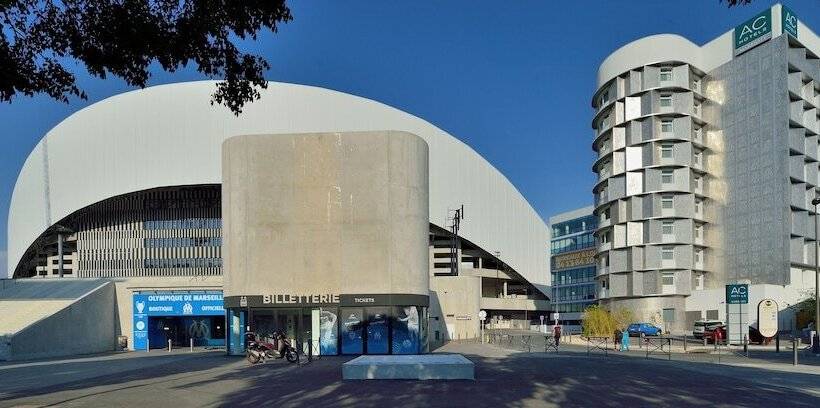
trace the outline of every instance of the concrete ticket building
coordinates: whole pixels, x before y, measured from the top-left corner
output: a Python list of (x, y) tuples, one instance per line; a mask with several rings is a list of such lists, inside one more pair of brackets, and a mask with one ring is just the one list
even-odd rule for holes
[(654, 35), (629, 43), (605, 58), (598, 71), (598, 90), (592, 98), (594, 138), (592, 145), (598, 156), (592, 167), (599, 179), (593, 188), (598, 226), (597, 268), (598, 297), (603, 305), (622, 306), (636, 311), (639, 319), (656, 323), (673, 332), (691, 331), (693, 320), (707, 318), (726, 320), (724, 285), (734, 283), (749, 283), (748, 323), (755, 324), (757, 303), (762, 299), (774, 299), (780, 305), (780, 329), (795, 329), (789, 308), (806, 296), (805, 291), (814, 287), (816, 209), (810, 201), (817, 196), (820, 89), (820, 38), (787, 7), (777, 4), (708, 43), (699, 46), (677, 35)]
[[(114, 96), (76, 112), (47, 133), (30, 154), (17, 179), (10, 204), (8, 228), (8, 268), (14, 279), (1, 281), (0, 304), (5, 316), (0, 322), (0, 360), (105, 351), (124, 345), (133, 350), (172, 346), (224, 346), (234, 353), (242, 352), (242, 332), (281, 330), (304, 349), (327, 354), (418, 353), (452, 339), (474, 336), (479, 329), (478, 310), (486, 309), (492, 322), (523, 327), (549, 311), (549, 265), (543, 250), (550, 238), (546, 224), (508, 180), (470, 147), (428, 122), (372, 100), (309, 86), (273, 83), (238, 118), (222, 107), (208, 104), (215, 82), (195, 82), (158, 86)], [(55, 347), (50, 333), (71, 333), (71, 347)]]

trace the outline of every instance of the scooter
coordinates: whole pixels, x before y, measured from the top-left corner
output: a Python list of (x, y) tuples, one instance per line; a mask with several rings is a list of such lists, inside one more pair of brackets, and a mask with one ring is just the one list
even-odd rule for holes
[[(281, 333), (275, 331), (271, 336), (274, 340), (274, 344), (265, 340), (266, 336), (260, 336), (253, 332), (246, 332), (246, 342), (247, 346), (246, 355), (248, 361), (252, 364), (263, 362), (267, 359), (280, 358), (284, 357), (291, 363), (298, 361), (298, 354), (296, 349), (291, 345), (289, 340)], [(280, 342), (282, 342), (282, 354), (278, 352)]]
[[(299, 358), (297, 350), (293, 347), (288, 339), (281, 332), (275, 331), (273, 334), (274, 341), (276, 342), (276, 346), (282, 344), (281, 348), (282, 350), (281, 355), (277, 356), (279, 358), (285, 357), (288, 362), (292, 363), (297, 362)], [(275, 347), (272, 351), (274, 355), (278, 354), (277, 351), (280, 347)]]

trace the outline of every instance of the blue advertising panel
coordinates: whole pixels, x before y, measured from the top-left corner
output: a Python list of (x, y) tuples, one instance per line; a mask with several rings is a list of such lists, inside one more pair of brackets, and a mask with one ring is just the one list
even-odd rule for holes
[[(149, 334), (149, 317), (168, 316), (224, 316), (223, 297), (222, 293), (152, 293), (148, 294), (137, 293), (133, 294), (133, 345), (135, 350), (144, 350), (148, 346), (147, 341)], [(203, 321), (192, 321), (191, 325), (196, 326), (196, 331), (213, 330)]]

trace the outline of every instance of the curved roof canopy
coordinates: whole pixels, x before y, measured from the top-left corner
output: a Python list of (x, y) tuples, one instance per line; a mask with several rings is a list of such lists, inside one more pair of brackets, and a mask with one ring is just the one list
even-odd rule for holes
[(8, 269), (14, 271), (24, 252), (47, 228), (76, 211), (110, 197), (157, 187), (221, 183), (221, 145), (224, 140), (234, 135), (255, 134), (397, 130), (411, 132), (425, 139), (429, 146), (430, 223), (446, 227), (448, 210), (464, 205), (466, 216), (459, 235), (490, 252), (500, 251), (504, 262), (542, 290), (549, 284), (549, 266), (547, 261), (548, 227), (512, 184), (497, 170), (467, 145), (422, 119), (375, 101), (322, 88), (282, 83), (269, 83), (260, 100), (246, 106), (244, 113), (236, 117), (223, 107), (209, 104), (215, 82), (203, 81), (158, 86), (114, 96), (76, 112), (50, 131), (37, 145), (27, 159), (16, 182), (10, 206), (8, 228)]

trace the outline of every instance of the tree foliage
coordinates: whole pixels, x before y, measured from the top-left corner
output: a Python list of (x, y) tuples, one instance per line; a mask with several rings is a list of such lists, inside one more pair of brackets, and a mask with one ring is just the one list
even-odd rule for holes
[(583, 317), (583, 335), (590, 337), (607, 337), (612, 336), (616, 328), (615, 321), (609, 311), (597, 305), (592, 305), (585, 309)]
[[(725, 0), (729, 8), (730, 7), (731, 7), (739, 5), (746, 5), (751, 4), (752, 0)], [(720, 0), (721, 4), (724, 0)]]
[(616, 330), (625, 331), (630, 324), (634, 323), (634, 314), (631, 310), (621, 307), (614, 310), (610, 311), (598, 305), (592, 305), (585, 309), (583, 317), (583, 335), (595, 337), (608, 337), (613, 335)]
[(243, 39), (256, 39), (262, 30), (277, 31), (278, 25), (293, 20), (284, 0), (42, 0), (0, 0), (0, 101), (10, 102), (17, 93), (29, 96), (44, 93), (57, 100), (67, 102), (69, 97), (87, 98), (85, 92), (77, 86), (75, 76), (66, 66), (72, 59), (82, 63), (90, 74), (103, 79), (110, 75), (122, 78), (130, 86), (145, 87), (150, 76), (149, 66), (155, 62), (164, 70), (171, 72), (194, 63), (198, 71), (210, 78), (220, 79), (211, 102), (224, 104), (236, 114), (240, 113), (245, 103), (260, 98), (258, 88), (266, 88), (264, 73), (270, 66), (261, 56), (242, 53), (234, 43)]

